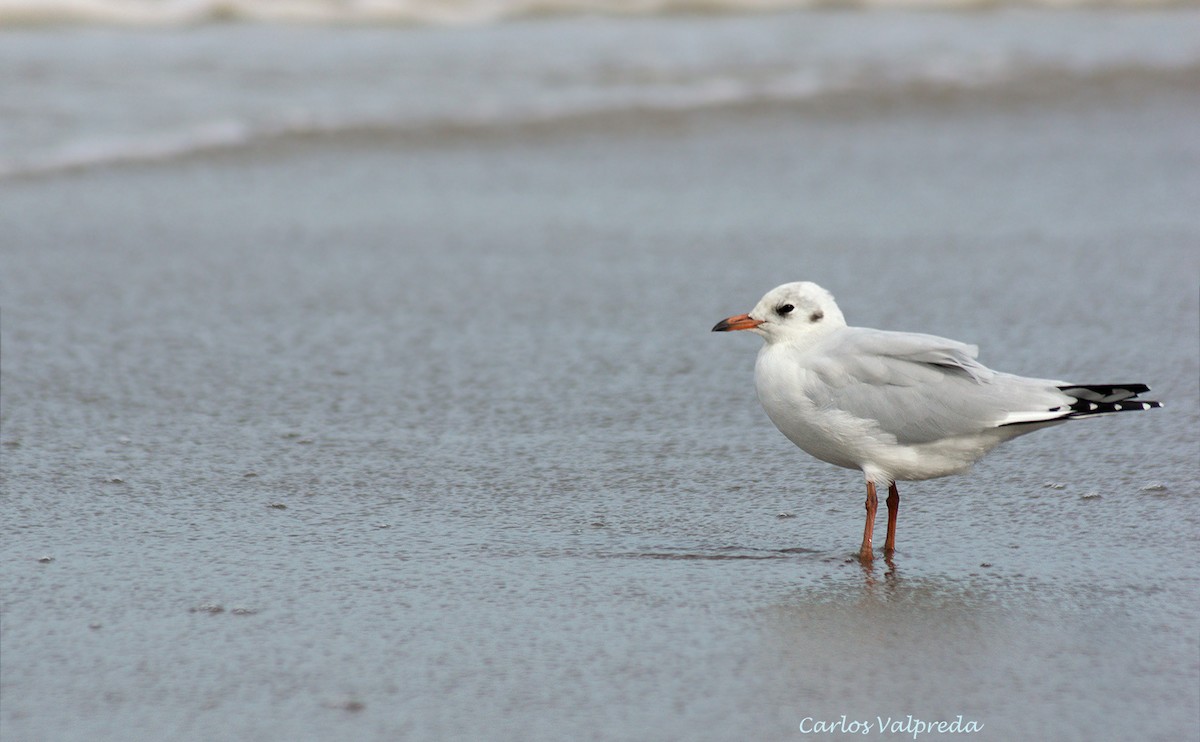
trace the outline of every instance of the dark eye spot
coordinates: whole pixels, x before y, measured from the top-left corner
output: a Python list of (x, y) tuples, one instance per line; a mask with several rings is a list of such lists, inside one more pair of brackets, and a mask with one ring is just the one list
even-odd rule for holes
[(794, 310), (795, 307), (791, 304), (786, 304), (778, 307), (776, 311), (780, 316), (785, 316)]
[(809, 317), (810, 321), (815, 322), (820, 320), (825, 316), (822, 310), (818, 310), (811, 313)]

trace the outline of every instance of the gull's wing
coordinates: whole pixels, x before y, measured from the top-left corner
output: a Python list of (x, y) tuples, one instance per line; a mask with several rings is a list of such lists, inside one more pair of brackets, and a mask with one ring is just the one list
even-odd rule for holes
[(902, 446), (925, 443), (948, 437), (974, 434), (1011, 422), (1045, 422), (1057, 417), (1050, 410), (1065, 404), (1069, 398), (1056, 388), (1061, 382), (1026, 378), (995, 372), (976, 361), (977, 347), (930, 335), (848, 327), (830, 336), (809, 354), (805, 364), (814, 375), (804, 391), (818, 408), (839, 410), (862, 419), (873, 421), (879, 430), (891, 436)]

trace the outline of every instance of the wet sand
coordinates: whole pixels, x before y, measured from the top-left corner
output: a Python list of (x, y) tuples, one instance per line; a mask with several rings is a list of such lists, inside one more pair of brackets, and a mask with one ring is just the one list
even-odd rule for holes
[[(1200, 526), (1197, 492), (1200, 234), (1195, 91), (1117, 81), (1082, 89), (784, 106), (608, 118), (440, 137), (374, 136), (308, 137), (160, 165), (104, 168), (0, 183), (2, 249), (3, 637), (1, 736), (6, 740), (229, 739), (820, 740), (812, 724), (885, 718), (977, 722), (981, 731), (918, 739), (1195, 740), (1200, 723), (1200, 575), (1188, 549)], [(1003, 370), (1097, 383), (1147, 381), (1167, 409), (1044, 430), (1005, 446), (968, 476), (907, 485), (895, 561), (865, 570), (851, 559), (861, 525), (861, 477), (808, 459), (771, 428), (753, 396), (755, 339), (708, 334), (716, 319), (748, 309), (768, 287), (799, 278), (828, 286), (853, 324), (930, 332), (981, 344), (983, 362)]]

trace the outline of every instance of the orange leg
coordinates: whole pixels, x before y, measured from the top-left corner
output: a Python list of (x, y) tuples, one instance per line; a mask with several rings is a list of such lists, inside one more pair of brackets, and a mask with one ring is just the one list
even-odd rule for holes
[(873, 560), (872, 544), (874, 523), (878, 502), (874, 481), (867, 481), (866, 518), (862, 543), (859, 556), (861, 561), (868, 562)]
[(888, 517), (887, 534), (884, 549), (885, 554), (889, 555), (893, 553), (895, 549), (895, 536), (897, 519), (900, 499), (896, 485), (893, 481), (889, 488), (889, 494), (886, 500), (888, 511)]

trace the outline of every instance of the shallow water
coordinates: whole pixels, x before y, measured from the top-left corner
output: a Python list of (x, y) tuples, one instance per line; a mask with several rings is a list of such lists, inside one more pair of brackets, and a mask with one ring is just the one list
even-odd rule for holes
[[(804, 720), (956, 719), (984, 725), (965, 739), (1190, 739), (1200, 727), (1200, 579), (1187, 545), (1200, 528), (1196, 483), (1200, 398), (1196, 117), (1200, 96), (1169, 78), (1072, 85), (735, 106), (676, 113), (631, 112), (455, 133), (364, 132), (284, 138), (225, 153), (0, 181), (2, 272), (3, 657), (0, 726), (4, 740), (203, 739), (805, 739)], [(715, 320), (749, 309), (767, 288), (799, 278), (830, 287), (852, 323), (941, 334), (981, 344), (983, 362), (1004, 370), (1090, 382), (1147, 381), (1166, 409), (1063, 426), (1011, 442), (965, 476), (905, 485), (897, 556), (866, 571), (851, 559), (861, 530), (861, 476), (808, 459), (772, 429), (753, 397), (754, 338), (709, 334)]]

